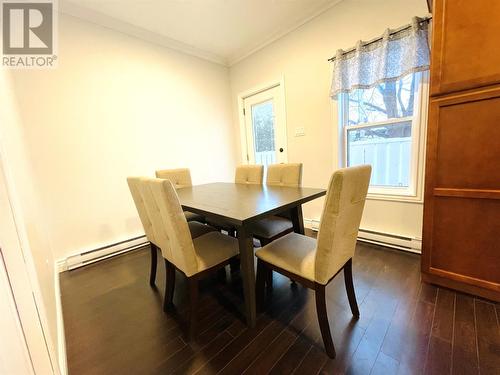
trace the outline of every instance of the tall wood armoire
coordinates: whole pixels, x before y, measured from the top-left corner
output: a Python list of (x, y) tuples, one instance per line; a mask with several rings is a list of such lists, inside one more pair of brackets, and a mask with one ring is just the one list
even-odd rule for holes
[(500, 1), (482, 0), (434, 0), (431, 52), (431, 79), (426, 161), (422, 263), (423, 280), (494, 300), (500, 301)]

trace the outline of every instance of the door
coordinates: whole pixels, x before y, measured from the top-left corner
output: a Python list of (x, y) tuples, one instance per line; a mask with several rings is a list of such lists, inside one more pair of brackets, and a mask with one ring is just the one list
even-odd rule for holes
[[(45, 311), (41, 306), (37, 276), (29, 265), (32, 261), (28, 248), (24, 249), (22, 244), (27, 242), (19, 237), (22, 230), (22, 219), (17, 222), (18, 214), (17, 205), (13, 203), (11, 192), (12, 186), (7, 178), (2, 156), (2, 147), (0, 147), (0, 374), (32, 374), (51, 374), (58, 373), (57, 364), (51, 361), (46, 333), (44, 329), (42, 318), (46, 323)], [(6, 371), (12, 366), (18, 367), (17, 371)], [(6, 347), (4, 340), (8, 340)], [(6, 326), (10, 327), (7, 331)]]
[(284, 118), (284, 108), (281, 87), (278, 85), (244, 98), (243, 102), (244, 106), (244, 118), (245, 124), (246, 142), (247, 158), (248, 163), (253, 164), (261, 164), (265, 167), (270, 164), (287, 162), (286, 135), (286, 128)]

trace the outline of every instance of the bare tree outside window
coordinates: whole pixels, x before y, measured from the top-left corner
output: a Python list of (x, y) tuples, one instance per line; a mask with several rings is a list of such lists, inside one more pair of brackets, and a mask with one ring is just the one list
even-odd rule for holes
[(252, 121), (254, 128), (254, 138), (255, 152), (275, 151), (274, 130), (274, 111), (272, 100), (257, 104), (252, 107)]
[(371, 182), (371, 186), (405, 187), (409, 186), (411, 150), (412, 124), (417, 88), (420, 78), (420, 73), (406, 75), (401, 80), (384, 82), (370, 89), (358, 89), (342, 96), (342, 100), (346, 100), (346, 115), (344, 121), (346, 130), (347, 165), (354, 165), (366, 163), (372, 164), (373, 170)]

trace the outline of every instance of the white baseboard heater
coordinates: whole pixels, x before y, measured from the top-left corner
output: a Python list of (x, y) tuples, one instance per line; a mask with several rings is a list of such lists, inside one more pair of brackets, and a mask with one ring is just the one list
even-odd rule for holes
[(149, 242), (144, 235), (140, 236), (108, 245), (92, 250), (87, 251), (68, 257), (64, 260), (58, 262), (58, 267), (59, 271), (71, 270), (77, 268), (117, 255), (122, 253), (140, 248), (149, 245)]
[[(136, 237), (92, 250), (86, 251), (66, 258), (57, 262), (57, 267), (60, 272), (75, 269), (116, 255), (143, 247), (149, 245), (149, 242), (144, 235)], [(415, 253), (421, 253), (421, 239), (374, 231), (360, 228), (358, 235), (358, 240), (361, 241)], [(319, 220), (304, 219), (305, 226), (315, 231), (319, 230)]]
[[(358, 239), (360, 241), (397, 249), (420, 254), (421, 252), (421, 239), (392, 234), (359, 228)], [(304, 222), (310, 228), (315, 231), (319, 231), (319, 221), (315, 220), (305, 219)]]
[(361, 241), (402, 250), (415, 253), (421, 253), (421, 239), (385, 233), (363, 229), (360, 228), (358, 235), (358, 240)]

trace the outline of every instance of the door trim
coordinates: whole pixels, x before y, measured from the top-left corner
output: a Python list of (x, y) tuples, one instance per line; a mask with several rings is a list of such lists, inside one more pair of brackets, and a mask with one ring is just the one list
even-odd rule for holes
[(284, 137), (286, 142), (287, 160), (288, 158), (288, 146), (287, 123), (285, 80), (283, 75), (277, 79), (254, 87), (238, 94), (238, 116), (239, 122), (240, 144), (240, 150), (241, 164), (248, 164), (249, 162), (247, 158), (247, 141), (244, 111), (244, 100), (252, 96), (260, 93), (264, 91), (278, 87), (280, 92), (282, 104), (280, 109), (283, 114)]

